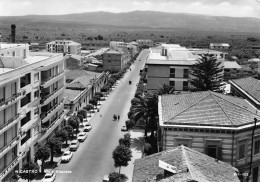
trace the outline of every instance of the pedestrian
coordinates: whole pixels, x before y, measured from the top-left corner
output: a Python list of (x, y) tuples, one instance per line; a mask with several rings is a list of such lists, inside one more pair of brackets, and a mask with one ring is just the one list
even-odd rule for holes
[(100, 114), (100, 117), (102, 117), (102, 114)]
[(120, 120), (120, 115), (118, 115), (118, 120)]

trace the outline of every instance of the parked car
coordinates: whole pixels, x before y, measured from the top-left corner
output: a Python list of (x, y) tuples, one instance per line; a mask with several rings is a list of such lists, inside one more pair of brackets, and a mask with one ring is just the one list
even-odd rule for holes
[(103, 179), (103, 182), (109, 182), (109, 175), (105, 175)]
[(79, 141), (77, 140), (73, 140), (70, 145), (70, 151), (76, 151), (79, 147)]
[(52, 171), (48, 172), (47, 172), (44, 177), (42, 181), (43, 182), (53, 182), (55, 180), (56, 176), (56, 174)]
[(89, 123), (85, 125), (83, 129), (83, 132), (87, 132), (91, 130), (92, 129), (92, 125)]
[(73, 155), (74, 154), (70, 151), (65, 151), (62, 156), (61, 158), (61, 162), (69, 162), (71, 159)]
[(127, 129), (125, 125), (123, 127), (122, 125), (121, 131), (127, 131)]
[(79, 142), (83, 142), (87, 137), (88, 136), (86, 132), (80, 132), (78, 135), (78, 140)]

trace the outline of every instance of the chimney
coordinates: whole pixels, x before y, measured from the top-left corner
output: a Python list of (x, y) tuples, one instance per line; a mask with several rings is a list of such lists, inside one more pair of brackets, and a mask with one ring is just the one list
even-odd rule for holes
[(11, 42), (14, 43), (15, 43), (16, 30), (16, 26), (17, 25), (13, 24), (11, 26)]

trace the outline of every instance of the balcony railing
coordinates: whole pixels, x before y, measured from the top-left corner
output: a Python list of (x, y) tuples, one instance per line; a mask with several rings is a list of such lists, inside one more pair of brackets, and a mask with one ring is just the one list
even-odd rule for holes
[(19, 140), (19, 135), (12, 140), (6, 145), (1, 149), (0, 150), (0, 155), (8, 148), (10, 148), (14, 142)]
[(13, 169), (26, 154), (28, 149), (26, 149), (22, 152), (20, 152), (22, 153), (18, 155), (9, 166), (6, 167), (0, 174), (0, 181)]
[(62, 74), (63, 72), (64, 74), (64, 70), (63, 70), (57, 74), (50, 77), (44, 80), (42, 80), (42, 85), (49, 81), (50, 80)]
[(14, 121), (19, 118), (19, 114), (18, 114), (12, 118), (10, 118), (7, 122), (0, 126), (0, 130), (1, 130), (5, 127), (7, 126)]
[(18, 93), (13, 95), (12, 97), (5, 99), (4, 98), (0, 99), (0, 107), (5, 106), (3, 105), (7, 105), (11, 103), (21, 96), (23, 96), (27, 93), (25, 92), (27, 91), (23, 90), (19, 92)]
[(60, 103), (55, 104), (57, 105), (51, 106), (53, 107), (49, 110), (45, 112), (41, 112), (44, 113), (47, 115), (45, 117), (41, 117), (42, 120), (49, 114), (54, 110), (62, 103), (63, 103), (64, 99), (62, 99), (58, 102)]
[(64, 113), (64, 111), (62, 111), (52, 123), (47, 127), (43, 127), (41, 130), (42, 132), (46, 132), (55, 124), (57, 120), (59, 120)]
[(57, 88), (50, 94), (46, 96), (45, 96), (41, 99), (41, 103), (42, 103), (49, 98), (59, 91), (65, 86), (63, 85)]

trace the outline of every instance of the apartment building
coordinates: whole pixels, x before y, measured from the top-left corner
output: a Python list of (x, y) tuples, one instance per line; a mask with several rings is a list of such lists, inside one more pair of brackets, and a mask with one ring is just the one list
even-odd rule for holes
[(109, 50), (103, 54), (103, 70), (106, 71), (111, 70), (115, 71), (119, 71), (120, 69), (124, 67), (124, 65), (128, 62), (126, 61), (130, 61), (130, 56), (126, 51), (118, 50)]
[(14, 174), (14, 170), (21, 169), (23, 165), (34, 158), (34, 153), (41, 144), (44, 144), (46, 138), (52, 134), (55, 129), (59, 128), (67, 111), (64, 108), (64, 88), (65, 79), (63, 54), (45, 53), (35, 52), (37, 53), (29, 53), (29, 46), (25, 44), (0, 44), (0, 130), (0, 181), (4, 181)]
[(130, 43), (125, 42), (113, 41), (111, 41), (109, 45), (111, 45), (108, 47), (112, 50), (116, 50), (120, 49), (122, 50), (129, 51), (130, 55), (133, 56), (138, 52), (138, 43), (134, 42), (128, 42)]
[(51, 42), (50, 42), (46, 44), (46, 49), (48, 52), (59, 53), (64, 53), (80, 55), (81, 53), (81, 44), (70, 40), (56, 40)]
[(140, 39), (135, 42), (137, 42), (139, 47), (145, 46), (149, 47), (153, 47), (154, 45), (154, 41), (153, 40), (145, 39)]
[[(160, 151), (170, 150), (177, 146), (182, 145), (206, 154), (214, 158), (228, 163), (235, 167), (242, 173), (248, 173), (251, 159), (251, 149), (253, 149), (252, 168), (252, 174), (249, 180), (255, 182), (260, 181), (259, 173), (260, 167), (260, 115), (258, 115), (254, 106), (246, 100), (241, 98), (221, 94), (209, 91), (205, 91), (203, 92), (195, 92), (183, 94), (167, 95), (159, 96), (158, 108), (159, 116), (158, 146)], [(252, 130), (256, 118), (258, 120), (253, 140), (253, 144), (251, 141), (252, 135)]]
[(147, 83), (147, 92), (153, 92), (157, 90), (159, 86), (164, 84), (168, 85), (172, 85), (176, 91), (187, 91), (193, 87), (188, 80), (193, 77), (190, 73), (190, 68), (193, 64), (197, 63), (197, 60), (204, 54), (212, 54), (216, 56), (218, 60), (222, 62), (221, 67), (225, 59), (225, 54), (221, 52), (201, 49), (189, 49), (185, 47), (181, 47), (180, 45), (176, 44), (163, 44), (155, 48), (150, 49), (148, 57), (146, 61), (145, 68)]

